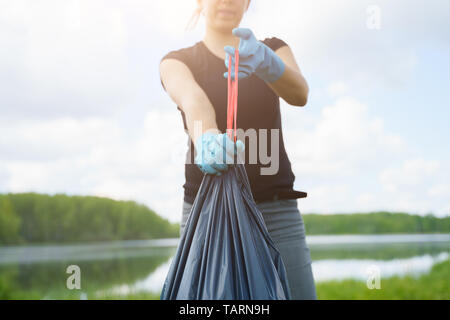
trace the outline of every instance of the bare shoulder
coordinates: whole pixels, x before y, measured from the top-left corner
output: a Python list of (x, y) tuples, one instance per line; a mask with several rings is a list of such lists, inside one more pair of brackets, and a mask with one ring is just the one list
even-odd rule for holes
[(160, 71), (161, 75), (176, 75), (191, 74), (191, 72), (189, 68), (185, 63), (181, 61), (176, 59), (168, 58), (169, 59), (164, 59), (160, 64)]

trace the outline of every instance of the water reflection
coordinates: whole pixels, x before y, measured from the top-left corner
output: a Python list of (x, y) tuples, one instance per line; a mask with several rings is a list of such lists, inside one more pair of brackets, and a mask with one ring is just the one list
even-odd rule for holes
[(449, 255), (446, 251), (435, 256), (429, 255), (418, 256), (405, 259), (379, 260), (363, 259), (346, 259), (342, 260), (328, 259), (313, 261), (312, 267), (315, 281), (339, 280), (346, 279), (352, 279), (367, 280), (369, 272), (375, 267), (379, 272), (381, 278), (393, 276), (402, 276), (407, 274), (413, 276), (418, 276), (424, 273), (428, 273), (434, 264), (449, 259)]
[(85, 243), (81, 244), (53, 245), (12, 246), (0, 247), (0, 264), (15, 263), (30, 263), (56, 261), (66, 260), (67, 259), (80, 261), (85, 260), (95, 260), (121, 258), (139, 257), (158, 254), (166, 248), (172, 248), (178, 246), (179, 238), (173, 239), (132, 240), (122, 241), (100, 242)]
[[(67, 293), (66, 284), (67, 276), (66, 267), (73, 264), (80, 266), (82, 290), (86, 292), (99, 292), (106, 291), (121, 295), (141, 290), (159, 293), (161, 289), (173, 258), (179, 239), (161, 239), (157, 240), (120, 241), (71, 245), (31, 246), (22, 247), (14, 246), (0, 248), (0, 277), (5, 278), (17, 288), (38, 290), (44, 298), (63, 298)], [(434, 234), (432, 235), (349, 235), (307, 236), (307, 242), (311, 251), (313, 273), (316, 281), (337, 280), (348, 278), (367, 280), (367, 269), (375, 266), (379, 269), (381, 277), (410, 274), (417, 275), (428, 272), (435, 263), (449, 259), (450, 245), (450, 234)]]
[(168, 261), (159, 266), (155, 271), (150, 274), (143, 280), (139, 280), (135, 283), (131, 284), (126, 284), (122, 285), (112, 288), (109, 292), (116, 294), (125, 295), (133, 292), (138, 291), (161, 292), (163, 284), (169, 269), (173, 256)]

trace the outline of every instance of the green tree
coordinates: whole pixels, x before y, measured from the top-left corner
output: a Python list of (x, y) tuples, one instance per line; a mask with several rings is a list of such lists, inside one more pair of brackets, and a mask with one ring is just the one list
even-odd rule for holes
[(0, 243), (9, 244), (20, 242), (22, 240), (19, 233), (21, 222), (20, 218), (14, 211), (13, 207), (9, 198), (4, 195), (0, 195)]

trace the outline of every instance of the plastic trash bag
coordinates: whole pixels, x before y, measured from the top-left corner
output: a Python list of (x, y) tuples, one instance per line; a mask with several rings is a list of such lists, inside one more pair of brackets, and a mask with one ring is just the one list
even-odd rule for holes
[(222, 176), (205, 175), (194, 202), (175, 255), (173, 259), (161, 293), (161, 300), (267, 300), (278, 300), (291, 299), (286, 272), (282, 259), (269, 234), (261, 213), (254, 202), (244, 164), (238, 163), (233, 165)]

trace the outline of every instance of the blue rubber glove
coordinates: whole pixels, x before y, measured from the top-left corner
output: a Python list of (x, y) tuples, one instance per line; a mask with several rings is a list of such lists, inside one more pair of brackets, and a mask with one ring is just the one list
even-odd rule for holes
[[(241, 38), (238, 49), (239, 51), (239, 70), (238, 77), (239, 79), (247, 77), (253, 73), (263, 80), (269, 82), (274, 82), (285, 72), (285, 65), (281, 58), (277, 56), (274, 51), (262, 42), (256, 39), (252, 31), (247, 28), (234, 28), (232, 32), (234, 35)], [(234, 57), (235, 49), (231, 46), (225, 46), (224, 49), (226, 52), (225, 64), (228, 69), (228, 62), (230, 54), (232, 58), (232, 79), (234, 79), (234, 66), (235, 62)], [(228, 72), (225, 72), (223, 77), (228, 78)]]
[(209, 132), (205, 132), (197, 139), (196, 146), (197, 154), (194, 161), (201, 171), (207, 174), (213, 174), (219, 176), (228, 169), (228, 166), (234, 163), (234, 155), (242, 152), (245, 150), (245, 146), (243, 142), (238, 139), (235, 144), (226, 133), (220, 134), (216, 134)]

